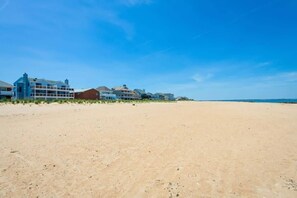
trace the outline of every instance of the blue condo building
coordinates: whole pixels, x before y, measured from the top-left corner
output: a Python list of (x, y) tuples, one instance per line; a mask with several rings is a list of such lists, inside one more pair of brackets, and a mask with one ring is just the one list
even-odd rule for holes
[(43, 79), (33, 78), (29, 78), (27, 73), (26, 75), (26, 73), (14, 83), (14, 98), (17, 99), (46, 99), (44, 100), (51, 99), (73, 99), (74, 97), (74, 89), (69, 87), (69, 82), (67, 79), (63, 82), (61, 81), (55, 81)]

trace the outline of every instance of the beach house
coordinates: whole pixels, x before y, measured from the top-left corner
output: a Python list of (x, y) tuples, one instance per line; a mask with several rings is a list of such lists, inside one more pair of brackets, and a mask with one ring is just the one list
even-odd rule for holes
[(147, 99), (145, 100), (150, 99), (152, 98), (152, 94), (150, 93), (148, 93), (144, 90), (146, 89), (134, 89), (134, 90), (137, 94), (141, 96), (141, 99)]
[(176, 97), (175, 100), (178, 101), (191, 101), (194, 100), (187, 97), (183, 96), (178, 96), (180, 97)]
[(171, 101), (175, 100), (174, 94), (170, 93), (165, 93), (163, 94), (165, 98), (165, 100), (170, 100)]
[(75, 90), (74, 93), (74, 98), (77, 99), (94, 100), (98, 100), (99, 98), (99, 91), (95, 89), (91, 88), (87, 89), (83, 89)]
[(112, 88), (113, 93), (116, 94), (117, 98), (123, 100), (137, 100), (141, 99), (141, 96), (134, 91), (129, 89), (126, 85), (122, 85), (124, 86), (120, 86)]
[(73, 99), (74, 97), (74, 89), (69, 87), (69, 82), (67, 79), (63, 82), (61, 81), (57, 81), (35, 78), (29, 78), (27, 73), (23, 74), (14, 84), (14, 98), (17, 99), (46, 99), (44, 100), (51, 99)]
[(10, 84), (3, 81), (0, 81), (0, 99), (11, 99), (13, 96), (13, 85)]
[(99, 99), (102, 100), (116, 100), (117, 98), (116, 94), (114, 94), (112, 90), (111, 91), (108, 87), (104, 86), (102, 86), (95, 89), (98, 91), (99, 91)]
[(153, 95), (153, 99), (158, 100), (166, 100), (171, 101), (175, 100), (174, 95), (175, 94), (167, 93), (157, 93)]

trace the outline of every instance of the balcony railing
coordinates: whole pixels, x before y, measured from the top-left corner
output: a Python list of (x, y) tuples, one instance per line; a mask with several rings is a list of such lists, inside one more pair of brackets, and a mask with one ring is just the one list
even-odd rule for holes
[(13, 91), (0, 91), (0, 95), (5, 96), (13, 96), (13, 94), (14, 96)]
[(74, 98), (74, 94), (52, 94), (36, 93), (37, 94), (32, 93), (31, 96), (31, 97), (36, 98)]
[(70, 91), (74, 91), (74, 89), (72, 88), (61, 87), (49, 86), (31, 86), (32, 89), (47, 90), (61, 90)]

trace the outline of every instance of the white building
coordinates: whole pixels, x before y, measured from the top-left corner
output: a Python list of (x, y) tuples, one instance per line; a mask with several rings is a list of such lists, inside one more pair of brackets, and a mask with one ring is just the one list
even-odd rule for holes
[(95, 89), (98, 91), (99, 91), (99, 99), (102, 100), (116, 100), (117, 98), (116, 94), (114, 94), (112, 90), (111, 91), (108, 87), (104, 86), (102, 86)]
[(13, 96), (14, 95), (13, 90), (13, 85), (10, 84), (3, 81), (0, 81), (0, 99), (11, 99)]

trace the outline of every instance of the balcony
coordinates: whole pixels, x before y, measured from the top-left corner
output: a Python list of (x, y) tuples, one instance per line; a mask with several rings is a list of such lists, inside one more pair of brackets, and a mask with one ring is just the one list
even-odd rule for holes
[(74, 91), (74, 89), (72, 88), (61, 87), (49, 86), (31, 86), (31, 89), (42, 90), (57, 90), (70, 91)]
[(74, 94), (51, 94), (39, 93), (33, 94), (35, 93), (31, 94), (31, 97), (34, 98), (41, 98), (56, 99), (64, 99), (69, 98), (67, 99), (72, 99), (74, 98)]
[(13, 96), (13, 94), (14, 96), (13, 91), (0, 91), (0, 95), (5, 96)]

